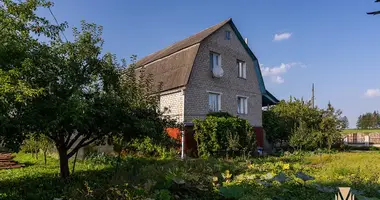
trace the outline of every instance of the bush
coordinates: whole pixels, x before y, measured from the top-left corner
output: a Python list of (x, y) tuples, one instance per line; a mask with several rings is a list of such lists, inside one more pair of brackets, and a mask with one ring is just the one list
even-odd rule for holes
[(168, 139), (168, 141), (166, 141), (166, 144), (155, 142), (152, 138), (148, 137), (144, 137), (146, 138), (134, 139), (127, 145), (126, 149), (141, 156), (151, 156), (165, 158), (172, 158), (176, 156), (177, 155), (177, 151), (175, 149), (176, 146), (175, 141), (170, 141), (173, 139)]
[(254, 152), (255, 146), (255, 136), (251, 127), (247, 120), (241, 119), (237, 117), (225, 117), (207, 116), (205, 120), (196, 119), (194, 122), (195, 140), (197, 141), (198, 149), (198, 155), (202, 157), (228, 155), (228, 151), (233, 153), (238, 152), (248, 153), (249, 154)]

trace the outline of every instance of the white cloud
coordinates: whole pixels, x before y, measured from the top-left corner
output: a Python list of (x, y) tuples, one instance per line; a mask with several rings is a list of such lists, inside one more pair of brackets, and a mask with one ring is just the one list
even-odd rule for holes
[(279, 41), (289, 39), (292, 35), (292, 33), (285, 32), (283, 33), (275, 34), (275, 35), (273, 40), (275, 41)]
[(380, 97), (380, 89), (367, 89), (366, 94), (365, 92), (365, 96), (370, 97)]
[(266, 77), (270, 77), (271, 80), (276, 83), (281, 84), (285, 82), (284, 78), (281, 75), (285, 74), (288, 70), (294, 67), (298, 67), (298, 66), (303, 67), (303, 68), (307, 66), (299, 62), (293, 62), (291, 63), (282, 63), (278, 66), (270, 67), (265, 66), (262, 64), (260, 64), (260, 68), (263, 76)]
[(274, 76), (276, 77), (272, 77), (272, 81), (274, 81), (276, 83), (281, 84), (285, 82), (285, 80), (280, 76)]

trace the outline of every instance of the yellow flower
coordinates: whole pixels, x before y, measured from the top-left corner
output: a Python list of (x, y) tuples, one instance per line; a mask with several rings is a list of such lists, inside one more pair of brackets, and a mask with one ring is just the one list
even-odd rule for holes
[(290, 164), (284, 164), (283, 166), (283, 170), (289, 170), (290, 168)]
[(256, 166), (253, 164), (249, 164), (248, 167), (250, 169), (252, 169)]

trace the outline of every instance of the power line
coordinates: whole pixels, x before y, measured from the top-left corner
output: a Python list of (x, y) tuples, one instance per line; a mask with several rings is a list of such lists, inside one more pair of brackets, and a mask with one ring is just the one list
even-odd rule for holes
[[(48, 7), (49, 10), (55, 21), (57, 25), (58, 27), (59, 25), (59, 23), (57, 19), (53, 13), (50, 7)], [(63, 31), (61, 29), (62, 34), (64, 37), (66, 41), (67, 43), (68, 41)]]

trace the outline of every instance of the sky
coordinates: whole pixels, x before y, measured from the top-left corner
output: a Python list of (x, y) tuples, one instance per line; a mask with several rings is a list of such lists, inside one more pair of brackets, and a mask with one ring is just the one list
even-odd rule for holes
[[(52, 10), (59, 22), (68, 21), (69, 27), (65, 34), (70, 41), (72, 27), (79, 27), (81, 20), (98, 24), (103, 26), (104, 50), (116, 54), (118, 58), (128, 58), (132, 55), (136, 55), (141, 58), (231, 17), (244, 38), (248, 38), (250, 47), (259, 60), (267, 89), (279, 99), (287, 99), (291, 96), (307, 99), (311, 99), (311, 85), (315, 84), (316, 104), (323, 109), (329, 101), (337, 108), (341, 109), (348, 118), (351, 127), (355, 127), (357, 118), (360, 114), (380, 109), (380, 16), (368, 16), (366, 12), (380, 10), (380, 3), (374, 3), (374, 0), (323, 0), (314, 1), (296, 0), (286, 1), (264, 0), (236, 0), (232, 1), (216, 0), (190, 0), (186, 1), (162, 0), (115, 0), (109, 1), (91, 0), (65, 0), (56, 2)], [(50, 12), (43, 9), (38, 12), (47, 18), (52, 19)]]

